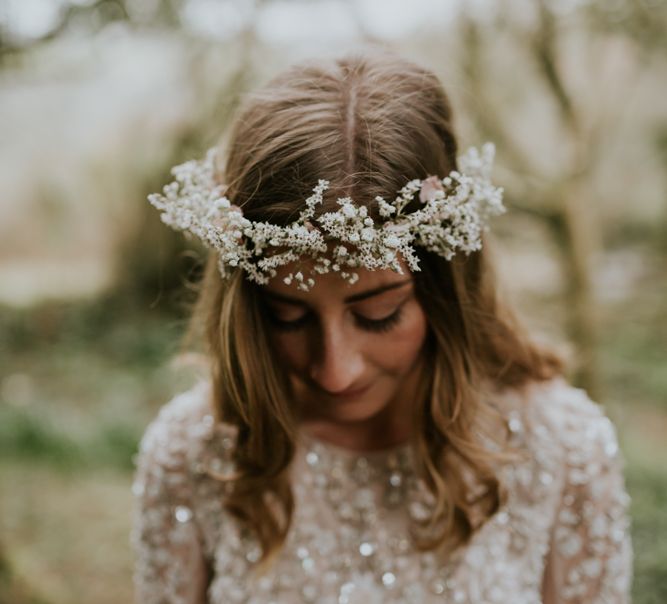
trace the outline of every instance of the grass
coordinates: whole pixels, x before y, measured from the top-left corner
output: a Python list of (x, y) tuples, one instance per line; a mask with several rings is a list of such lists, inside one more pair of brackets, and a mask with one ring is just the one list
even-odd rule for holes
[(0, 365), (3, 369), (0, 385), (0, 453), (5, 457), (40, 460), (50, 464), (79, 467), (96, 467), (103, 464), (130, 470), (132, 453), (145, 425), (160, 405), (177, 391), (189, 387), (193, 372), (173, 366), (169, 361), (178, 351), (183, 322), (157, 313), (107, 313), (103, 306), (41, 307), (32, 312), (7, 310), (1, 313), (0, 337), (6, 345), (0, 352)]
[(155, 312), (125, 312), (106, 304), (48, 305), (28, 311), (4, 309), (0, 314), (0, 368), (0, 485), (0, 543), (8, 560), (0, 560), (0, 604), (75, 604), (79, 602), (114, 603), (132, 601), (132, 558), (129, 545), (131, 514), (130, 484), (138, 441), (148, 421), (168, 398), (191, 383), (193, 372), (173, 367), (169, 361), (177, 352), (183, 321)]
[(15, 461), (0, 465), (0, 481), (5, 487), (0, 493), (1, 526), (4, 545), (10, 555), (15, 583), (23, 584), (31, 599), (24, 600), (56, 604), (73, 604), (79, 602), (92, 602), (107, 604), (132, 601), (131, 571), (132, 563), (129, 547), (131, 508), (128, 473), (106, 468), (85, 471), (69, 472), (54, 469), (38, 461)]
[(632, 498), (631, 512), (633, 524), (632, 528), (635, 559), (635, 573), (633, 589), (635, 604), (662, 604), (667, 601), (667, 513), (667, 478), (664, 468), (660, 470), (644, 467), (630, 466), (627, 475), (627, 485)]

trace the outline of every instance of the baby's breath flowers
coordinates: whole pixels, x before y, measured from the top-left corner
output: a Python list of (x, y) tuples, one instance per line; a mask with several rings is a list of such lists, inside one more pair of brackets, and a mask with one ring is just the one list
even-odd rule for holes
[[(373, 220), (366, 206), (358, 206), (348, 197), (337, 199), (337, 211), (315, 213), (330, 183), (320, 180), (296, 220), (285, 227), (261, 221), (251, 221), (244, 217), (242, 210), (225, 197), (225, 186), (215, 182), (214, 173), (217, 151), (211, 148), (201, 162), (192, 160), (171, 169), (176, 181), (165, 186), (162, 194), (149, 194), (149, 202), (160, 211), (163, 222), (173, 228), (197, 236), (206, 246), (218, 252), (220, 274), (225, 279), (234, 268), (246, 271), (248, 279), (263, 285), (278, 273), (276, 268), (305, 259), (313, 260), (306, 275), (300, 270), (285, 277), (284, 281), (306, 291), (314, 286), (316, 274), (337, 272), (351, 284), (358, 280), (356, 269), (363, 267), (370, 270), (387, 269), (402, 273), (400, 259), (404, 260), (411, 271), (420, 271), (415, 245), (450, 260), (458, 252), (469, 254), (482, 248), (482, 232), (488, 229), (488, 219), (505, 211), (502, 201), (502, 188), (492, 185), (490, 178), (495, 149), (492, 143), (486, 143), (480, 150), (472, 148), (459, 157), (459, 169), (441, 179), (437, 176), (409, 181), (391, 202), (377, 196), (376, 201), (381, 221)], [(422, 205), (408, 214), (404, 209), (418, 196)]]

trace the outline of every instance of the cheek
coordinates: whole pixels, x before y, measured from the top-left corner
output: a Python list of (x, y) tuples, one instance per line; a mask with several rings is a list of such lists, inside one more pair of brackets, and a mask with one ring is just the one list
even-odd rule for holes
[(276, 357), (279, 361), (286, 369), (296, 371), (301, 371), (305, 369), (308, 363), (308, 346), (305, 337), (296, 331), (295, 333), (285, 334), (275, 334), (272, 338), (272, 343), (275, 351)]

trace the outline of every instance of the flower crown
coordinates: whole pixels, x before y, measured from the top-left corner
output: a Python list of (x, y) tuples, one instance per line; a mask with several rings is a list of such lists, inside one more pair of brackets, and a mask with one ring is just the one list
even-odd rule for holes
[[(419, 261), (413, 246), (419, 246), (449, 260), (459, 251), (469, 254), (482, 248), (482, 231), (488, 230), (488, 219), (505, 211), (502, 201), (503, 190), (489, 182), (495, 150), (493, 143), (486, 143), (480, 151), (472, 148), (458, 158), (460, 169), (441, 179), (436, 176), (408, 182), (392, 203), (376, 196), (381, 221), (375, 222), (365, 206), (358, 206), (348, 197), (337, 199), (339, 209), (316, 216), (316, 209), (329, 185), (328, 181), (320, 180), (296, 220), (285, 227), (244, 218), (242, 210), (225, 197), (226, 187), (216, 182), (214, 175), (218, 151), (210, 148), (204, 160), (187, 162), (171, 169), (176, 181), (165, 186), (162, 194), (150, 194), (148, 199), (161, 213), (162, 221), (174, 229), (195, 235), (208, 247), (218, 251), (220, 275), (225, 279), (235, 267), (245, 270), (249, 279), (259, 284), (265, 284), (277, 274), (276, 268), (306, 258), (313, 260), (306, 276), (299, 270), (288, 275), (284, 281), (306, 291), (314, 285), (314, 275), (336, 271), (351, 284), (359, 278), (354, 268), (363, 267), (372, 270), (390, 268), (402, 274), (399, 257), (403, 259), (411, 271), (420, 271)], [(403, 211), (418, 193), (422, 206), (409, 213)]]

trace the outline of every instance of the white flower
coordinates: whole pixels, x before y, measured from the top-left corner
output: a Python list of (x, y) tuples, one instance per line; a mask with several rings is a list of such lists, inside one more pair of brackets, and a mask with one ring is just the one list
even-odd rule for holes
[(344, 215), (349, 218), (356, 216), (356, 212), (354, 207), (350, 204), (346, 203), (342, 206), (342, 210)]
[(366, 227), (368, 228), (364, 228), (361, 232), (361, 240), (368, 242), (373, 241), (373, 240), (375, 236), (375, 231), (371, 228)]
[(401, 242), (399, 238), (397, 236), (393, 235), (388, 235), (390, 236), (385, 237), (384, 241), (386, 246), (390, 248), (395, 248), (399, 247)]
[(420, 200), (424, 203), (431, 199), (435, 197), (437, 193), (441, 193), (444, 192), (443, 185), (440, 179), (436, 176), (430, 176), (422, 182), (420, 193)]
[[(244, 217), (242, 210), (225, 197), (226, 187), (215, 181), (216, 149), (209, 150), (203, 161), (190, 161), (171, 169), (176, 181), (164, 186), (162, 194), (149, 194), (149, 202), (160, 211), (163, 222), (171, 227), (194, 235), (219, 253), (219, 270), (223, 279), (229, 275), (228, 267), (245, 270), (250, 280), (263, 285), (276, 275), (276, 269), (307, 256), (315, 261), (308, 277), (299, 271), (282, 279), (288, 286), (294, 282), (300, 289), (308, 290), (314, 286), (313, 275), (336, 271), (351, 284), (359, 279), (357, 272), (347, 272), (341, 267), (362, 267), (372, 270), (389, 268), (402, 273), (398, 252), (412, 271), (420, 270), (414, 246), (420, 246), (449, 260), (459, 251), (468, 254), (482, 248), (481, 234), (488, 229), (488, 219), (505, 211), (502, 201), (503, 190), (489, 182), (495, 150), (492, 144), (485, 144), (481, 150), (471, 149), (459, 157), (460, 171), (453, 171), (442, 179), (433, 175), (424, 180), (413, 179), (403, 187), (392, 203), (381, 197), (375, 199), (382, 222), (376, 226), (366, 206), (356, 206), (350, 198), (338, 199), (339, 210), (315, 215), (316, 207), (323, 203), (323, 196), (330, 183), (320, 179), (296, 221), (284, 227), (264, 222), (253, 222)], [(329, 240), (352, 244), (350, 248), (333, 244), (334, 262), (327, 257)], [(408, 214), (403, 212), (417, 195), (423, 206)]]

